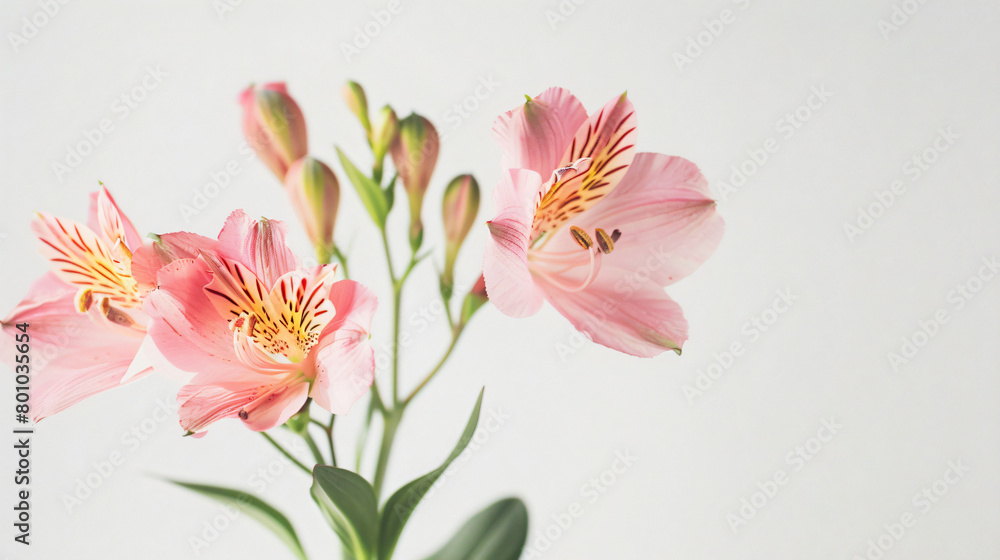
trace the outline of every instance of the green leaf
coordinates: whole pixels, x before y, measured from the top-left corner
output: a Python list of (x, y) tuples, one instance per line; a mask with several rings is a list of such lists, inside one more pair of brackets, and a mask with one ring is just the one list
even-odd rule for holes
[(395, 185), (398, 177), (398, 173), (394, 175), (389, 183), (382, 192), (387, 202), (387, 213), (392, 209), (394, 202)]
[(338, 147), (337, 149), (339, 159), (349, 179), (354, 186), (371, 217), (380, 228), (384, 228), (389, 210), (389, 204), (380, 186), (356, 167)]
[(378, 528), (378, 513), (377, 500), (373, 489), (366, 479), (353, 472), (336, 467), (317, 465), (314, 469), (314, 482), (310, 492), (330, 524), (341, 539), (346, 549), (351, 551), (355, 558), (369, 558), (374, 551)]
[(392, 555), (406, 522), (419, 502), (453, 461), (460, 455), (471, 440), (478, 424), (483, 395), (481, 391), (471, 416), (459, 441), (453, 451), (441, 466), (427, 474), (405, 485), (391, 496), (387, 501), (381, 513), (379, 538), (378, 555), (379, 560), (388, 560)]
[(262, 500), (251, 494), (237, 490), (201, 484), (183, 482), (175, 480), (167, 479), (167, 481), (209, 497), (228, 505), (235, 506), (266, 527), (282, 540), (295, 554), (297, 558), (304, 560), (308, 559), (291, 523), (283, 514)]
[(527, 538), (528, 526), (528, 512), (523, 502), (516, 498), (507, 498), (497, 502), (478, 513), (466, 522), (445, 546), (426, 560), (517, 560), (520, 556)]

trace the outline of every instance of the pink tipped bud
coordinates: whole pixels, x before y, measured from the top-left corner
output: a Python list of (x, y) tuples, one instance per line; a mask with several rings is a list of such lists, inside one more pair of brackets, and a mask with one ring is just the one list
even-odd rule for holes
[(398, 174), (408, 195), (411, 217), (410, 242), (413, 247), (419, 247), (423, 229), (420, 217), (423, 199), (430, 181), (439, 154), (439, 138), (436, 129), (427, 119), (416, 114), (412, 114), (399, 122), (399, 132), (391, 146), (391, 155)]
[(339, 182), (331, 169), (324, 163), (314, 158), (307, 156), (293, 162), (285, 178), (285, 186), (294, 207), (305, 227), (310, 239), (320, 255), (329, 255), (333, 248), (333, 235), (340, 194)]
[(445, 265), (441, 280), (446, 284), (452, 284), (454, 264), (461, 246), (472, 227), (478, 212), (480, 200), (480, 192), (478, 184), (472, 175), (466, 174), (454, 178), (447, 186), (443, 197), (442, 212), (446, 245)]
[(392, 144), (399, 130), (399, 122), (396, 114), (392, 108), (387, 105), (381, 109), (372, 125), (371, 140), (371, 146), (376, 164), (380, 165)]
[(369, 118), (367, 100), (365, 92), (361, 85), (353, 81), (347, 81), (342, 89), (342, 95), (344, 100), (348, 107), (361, 123), (367, 135), (371, 140), (372, 130)]
[(240, 95), (240, 101), (243, 108), (243, 130), (247, 141), (261, 159), (282, 182), (290, 164), (308, 153), (306, 125), (303, 113), (293, 98), (289, 96), (284, 83), (269, 83), (261, 86), (250, 86)]
[(460, 321), (460, 325), (464, 326), (476, 311), (486, 303), (488, 302), (488, 297), (485, 284), (484, 276), (481, 274), (474, 286), (466, 296), (463, 304)]

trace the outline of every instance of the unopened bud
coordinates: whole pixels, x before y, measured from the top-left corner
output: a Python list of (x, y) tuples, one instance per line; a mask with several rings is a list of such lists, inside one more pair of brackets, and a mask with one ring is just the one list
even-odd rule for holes
[(416, 114), (412, 114), (399, 122), (399, 132), (391, 146), (391, 155), (398, 174), (408, 195), (411, 216), (410, 241), (414, 250), (419, 247), (422, 236), (423, 228), (420, 216), (423, 200), (439, 154), (439, 138), (436, 129), (427, 119)]
[(333, 247), (333, 235), (340, 194), (339, 182), (331, 169), (324, 163), (314, 158), (307, 156), (295, 161), (289, 169), (285, 179), (285, 186), (294, 208), (304, 225), (310, 239), (320, 254), (329, 254)]
[(478, 184), (472, 175), (464, 174), (453, 179), (446, 188), (443, 199), (442, 214), (446, 244), (445, 264), (442, 276), (442, 284), (449, 286), (453, 283), (453, 270), (457, 255), (477, 216), (480, 200), (480, 192)]
[(342, 87), (342, 95), (346, 104), (351, 111), (359, 120), (365, 130), (367, 136), (371, 139), (372, 130), (369, 118), (367, 101), (365, 92), (361, 85), (353, 81), (349, 81)]
[(269, 83), (261, 86), (250, 86), (240, 95), (240, 101), (243, 108), (243, 129), (246, 140), (260, 158), (280, 180), (284, 181), (284, 176), (292, 162), (306, 155), (308, 151), (306, 125), (303, 113), (292, 97), (288, 95), (285, 83)]

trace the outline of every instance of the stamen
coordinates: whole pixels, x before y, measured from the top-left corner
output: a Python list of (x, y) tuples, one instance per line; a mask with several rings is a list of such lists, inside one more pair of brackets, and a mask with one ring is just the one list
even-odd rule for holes
[(581, 291), (585, 289), (595, 280), (600, 269), (602, 253), (598, 251), (588, 251), (590, 259), (588, 275), (581, 284), (575, 287), (568, 286), (553, 275), (553, 273), (542, 270), (533, 270), (533, 273), (540, 275), (553, 285), (568, 293), (573, 293)]
[(612, 236), (608, 234), (603, 228), (596, 228), (595, 235), (597, 241), (597, 245), (604, 254), (608, 254), (612, 252), (614, 248), (614, 240)]
[(137, 323), (126, 313), (110, 305), (110, 298), (105, 298), (101, 300), (100, 309), (104, 316), (111, 322), (117, 325), (129, 328), (135, 328)]
[(570, 232), (574, 239), (581, 247), (585, 249), (589, 249), (593, 244), (593, 242), (589, 235), (582, 229), (576, 226), (570, 226)]
[(239, 418), (243, 420), (247, 420), (249, 415), (247, 411), (245, 409), (241, 409), (238, 413)]
[(93, 290), (90, 288), (83, 288), (80, 292), (77, 298), (77, 308), (79, 312), (86, 313), (93, 303), (94, 299), (93, 294)]
[(611, 235), (611, 238), (613, 242), (617, 242), (620, 237), (621, 237), (621, 233), (619, 229), (614, 229)]

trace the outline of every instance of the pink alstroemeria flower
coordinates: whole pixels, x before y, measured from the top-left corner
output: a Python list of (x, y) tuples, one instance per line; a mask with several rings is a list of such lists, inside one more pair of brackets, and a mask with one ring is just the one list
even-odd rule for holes
[(149, 296), (145, 309), (151, 315), (150, 336), (162, 356), (178, 371), (196, 374), (178, 393), (180, 425), (191, 433), (203, 432), (209, 424), (224, 418), (240, 418), (250, 429), (261, 432), (286, 422), (310, 397), (320, 406), (336, 414), (345, 414), (370, 386), (374, 377), (374, 354), (368, 340), (370, 325), (377, 302), (372, 292), (357, 282), (346, 280), (334, 281), (335, 264), (303, 269), (285, 243), (286, 226), (280, 221), (250, 220), (241, 210), (231, 214), (217, 240), (182, 233), (160, 236), (161, 251), (168, 256), (199, 250), (199, 257), (175, 259), (158, 270), (158, 289)]
[(493, 194), (497, 216), (487, 224), (492, 235), (484, 257), (484, 275), (490, 301), (505, 314), (519, 318), (536, 313), (546, 299), (592, 341), (635, 356), (650, 357), (669, 349), (679, 352), (687, 336), (687, 325), (680, 308), (662, 289), (694, 271), (717, 247), (723, 232), (723, 222), (708, 191), (707, 182), (696, 166), (683, 158), (652, 153), (636, 153), (636, 117), (631, 103), (624, 94), (613, 99), (589, 118), (582, 104), (565, 89), (551, 88), (521, 106), (498, 117), (492, 128), (504, 152), (504, 172)]
[(150, 372), (143, 356), (136, 357), (145, 338), (148, 318), (140, 307), (155, 280), (132, 268), (132, 253), (141, 247), (141, 238), (133, 225), (121, 211), (104, 186), (92, 195), (88, 225), (39, 212), (32, 226), (42, 244), (42, 252), (50, 261), (51, 271), (33, 284), (24, 300), (1, 322), (6, 338), (13, 340), (17, 323), (29, 323), (31, 387), (30, 415), (36, 422), (96, 394), (118, 386), (126, 379), (134, 380)]

